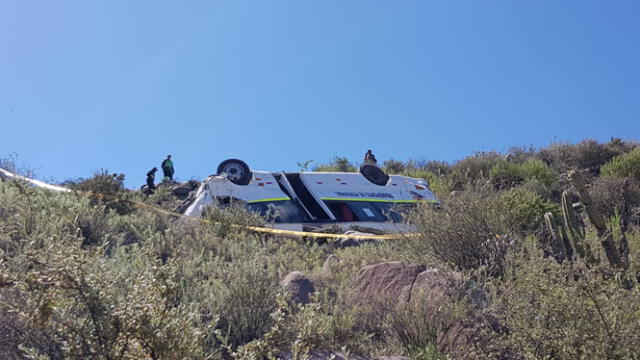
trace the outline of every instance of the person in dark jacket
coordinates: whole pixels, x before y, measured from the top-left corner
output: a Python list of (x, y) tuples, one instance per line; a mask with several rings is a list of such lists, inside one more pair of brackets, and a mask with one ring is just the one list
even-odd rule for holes
[(364, 165), (372, 165), (376, 166), (377, 164), (377, 160), (372, 152), (372, 150), (367, 150), (364, 157)]
[(172, 160), (171, 159), (171, 155), (168, 155), (166, 159), (162, 162), (161, 166), (164, 174), (164, 178), (168, 178), (169, 180), (173, 180), (174, 169)]
[(148, 172), (147, 173), (147, 177), (146, 182), (148, 187), (148, 191), (150, 194), (154, 192), (156, 188), (155, 185), (155, 173), (159, 170), (155, 167)]

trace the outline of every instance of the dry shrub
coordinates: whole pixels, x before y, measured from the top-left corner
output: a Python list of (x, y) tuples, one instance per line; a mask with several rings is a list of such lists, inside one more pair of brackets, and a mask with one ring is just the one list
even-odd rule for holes
[(492, 273), (500, 273), (503, 260), (507, 250), (510, 246), (515, 229), (509, 214), (497, 195), (489, 190), (480, 191), (464, 191), (441, 199), (444, 205), (440, 210), (429, 205), (423, 205), (410, 216), (410, 222), (417, 227), (419, 236), (406, 239), (399, 243), (404, 251), (415, 256), (418, 262), (429, 263), (435, 260), (447, 264), (455, 269), (462, 270), (470, 270), (483, 267)]
[[(627, 213), (629, 216), (631, 210), (640, 206), (640, 183), (632, 179), (628, 178), (612, 177), (609, 176), (596, 179), (591, 186), (589, 191), (596, 206), (606, 217), (612, 217), (617, 211), (620, 213)], [(637, 224), (637, 217), (632, 220)]]
[(273, 269), (265, 268), (263, 263), (255, 261), (237, 261), (232, 263), (218, 264), (216, 273), (209, 274), (217, 278), (214, 286), (216, 297), (212, 305), (211, 313), (221, 314), (219, 327), (228, 344), (235, 346), (241, 345), (264, 335), (272, 325), (271, 313), (276, 309), (276, 299), (278, 291), (278, 280)]
[(572, 169), (587, 169), (594, 175), (600, 174), (600, 167), (610, 161), (616, 156), (631, 151), (634, 145), (630, 143), (626, 143), (618, 139), (614, 139), (609, 143), (603, 144), (591, 139), (587, 139), (575, 145), (567, 143), (556, 143), (540, 151), (539, 158), (554, 168), (562, 172)]
[(559, 264), (549, 259), (544, 260), (533, 244), (512, 259), (504, 280), (495, 287), (491, 311), (508, 331), (494, 335), (500, 345), (495, 348), (495, 353), (476, 354), (479, 359), (499, 358), (498, 354), (513, 354), (508, 358), (528, 359), (636, 359), (640, 349), (640, 302), (637, 301), (640, 289), (625, 290), (620, 283), (599, 268), (590, 267), (576, 260), (571, 266)]
[(113, 359), (126, 358), (187, 358), (200, 359), (208, 356), (203, 344), (209, 330), (189, 304), (180, 304), (178, 297), (177, 265), (172, 263), (160, 265), (151, 253), (139, 248), (122, 249), (111, 258), (104, 258), (102, 248), (84, 250), (77, 241), (75, 247), (71, 242), (55, 246), (43, 251), (30, 253), (26, 260), (32, 269), (23, 274), (10, 271), (10, 267), (2, 270), (9, 273), (15, 288), (25, 300), (23, 305), (16, 309), (23, 320), (38, 326), (48, 333), (61, 350), (65, 358), (74, 359), (97, 358)]

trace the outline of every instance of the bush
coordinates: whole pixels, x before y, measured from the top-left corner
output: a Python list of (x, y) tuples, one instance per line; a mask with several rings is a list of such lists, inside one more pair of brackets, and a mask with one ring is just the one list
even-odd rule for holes
[[(620, 213), (631, 218), (633, 210), (640, 206), (640, 183), (632, 179), (609, 176), (596, 179), (592, 184), (589, 192), (596, 207), (601, 212), (607, 217), (613, 216), (617, 213)], [(633, 220), (637, 225), (640, 214), (636, 214)]]
[(629, 177), (637, 181), (640, 181), (640, 147), (634, 148), (634, 150), (627, 154), (618, 156), (601, 168), (602, 175), (606, 176)]
[(401, 174), (404, 170), (405, 172), (406, 165), (401, 161), (391, 159), (385, 161), (383, 166), (382, 168), (385, 173), (390, 174)]
[(134, 248), (117, 252), (113, 258), (102, 258), (102, 248), (83, 250), (77, 242), (76, 247), (70, 244), (58, 245), (41, 252), (31, 253), (26, 260), (33, 267), (26, 273), (13, 273), (12, 281), (25, 300), (25, 304), (20, 311), (24, 319), (45, 329), (59, 346), (65, 358), (74, 359), (97, 358), (184, 358), (199, 359), (207, 356), (203, 343), (209, 330), (189, 304), (180, 304), (177, 297), (178, 291), (176, 264), (161, 265), (145, 250)]
[(600, 144), (596, 140), (588, 139), (577, 144), (573, 145), (567, 143), (553, 144), (539, 153), (539, 158), (560, 172), (565, 172), (569, 170), (589, 170), (594, 175), (600, 174), (600, 167), (614, 158), (614, 156), (630, 151), (633, 145), (626, 144), (618, 139), (613, 139), (609, 144)]
[(96, 172), (92, 178), (86, 179), (80, 179), (73, 181), (66, 181), (63, 185), (68, 187), (73, 190), (94, 194), (91, 198), (91, 204), (103, 204), (109, 209), (113, 209), (119, 214), (127, 214), (133, 212), (134, 208), (129, 202), (121, 200), (128, 200), (129, 197), (124, 188), (124, 182), (125, 178), (124, 174), (110, 174), (106, 169), (102, 169)]
[(575, 262), (570, 266), (558, 264), (554, 261), (541, 259), (541, 254), (532, 246), (510, 260), (506, 278), (495, 289), (491, 312), (508, 330), (501, 334), (493, 334), (502, 345), (497, 348), (495, 354), (478, 354), (479, 359), (500, 358), (508, 353), (523, 359), (635, 359), (640, 350), (640, 303), (636, 300), (640, 294), (637, 287), (631, 291), (623, 289), (615, 279), (607, 279), (601, 269), (588, 267), (583, 263)]
[(536, 180), (547, 186), (550, 186), (556, 177), (552, 171), (543, 161), (533, 159), (523, 163), (517, 163), (509, 161), (499, 162), (493, 165), (490, 170), (491, 178), (494, 185), (497, 189), (507, 189), (524, 182), (528, 180)]
[(357, 167), (353, 164), (345, 157), (339, 157), (337, 156), (332, 159), (330, 163), (325, 165), (319, 165), (313, 168), (313, 171), (322, 172), (357, 172)]
[(523, 237), (538, 231), (543, 222), (544, 214), (549, 211), (553, 212), (557, 211), (557, 205), (544, 199), (539, 195), (534, 192), (520, 188), (516, 188), (499, 194), (500, 207), (504, 209), (506, 216), (506, 220), (510, 229), (514, 229), (519, 236)]
[(419, 236), (406, 239), (399, 245), (405, 254), (415, 254), (409, 260), (425, 263), (436, 261), (442, 262), (458, 270), (472, 270), (482, 267), (492, 274), (499, 274), (502, 270), (502, 262), (517, 230), (511, 219), (505, 205), (497, 195), (490, 190), (482, 189), (479, 191), (465, 191), (442, 198), (443, 208), (438, 210), (429, 204), (422, 205), (410, 215), (409, 221), (417, 227)]
[(453, 181), (462, 185), (467, 184), (474, 184), (490, 178), (490, 169), (500, 162), (504, 162), (504, 158), (501, 154), (491, 151), (493, 152), (479, 152), (471, 156), (465, 158), (459, 161), (452, 166), (452, 173)]

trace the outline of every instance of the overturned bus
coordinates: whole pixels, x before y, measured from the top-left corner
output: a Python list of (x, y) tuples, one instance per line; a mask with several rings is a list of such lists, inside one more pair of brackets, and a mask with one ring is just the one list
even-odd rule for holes
[(190, 216), (201, 216), (207, 207), (224, 207), (230, 204), (242, 204), (247, 210), (261, 214), (267, 220), (268, 226), (280, 229), (303, 231), (329, 224), (336, 224), (346, 231), (355, 227), (381, 230), (387, 232), (406, 232), (410, 229), (404, 222), (404, 215), (419, 202), (439, 203), (425, 180), (397, 175), (388, 175), (374, 165), (363, 165), (358, 173), (332, 172), (272, 172), (251, 170), (242, 160), (230, 159), (221, 163), (216, 174), (208, 177), (200, 186), (196, 193), (194, 200), (184, 213)]

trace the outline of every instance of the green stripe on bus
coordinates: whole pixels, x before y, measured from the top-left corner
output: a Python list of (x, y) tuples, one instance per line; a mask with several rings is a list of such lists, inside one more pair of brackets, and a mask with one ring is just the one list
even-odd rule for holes
[(352, 198), (335, 198), (323, 197), (322, 200), (337, 201), (350, 201), (373, 202), (379, 202), (400, 203), (404, 203), (425, 202), (438, 202), (435, 200), (396, 200), (378, 199), (374, 199)]
[(284, 201), (289, 200), (291, 199), (287, 197), (285, 198), (273, 198), (265, 199), (251, 200), (247, 202), (249, 203), (265, 202), (280, 201)]

